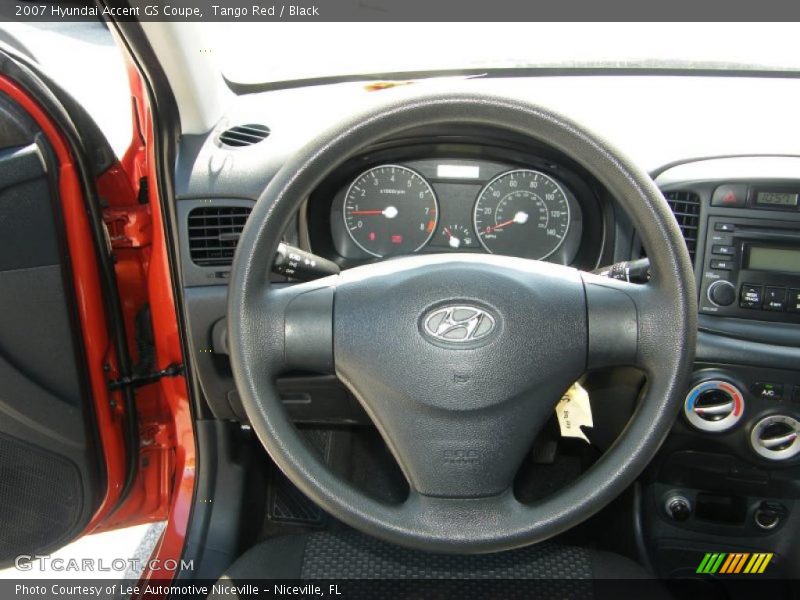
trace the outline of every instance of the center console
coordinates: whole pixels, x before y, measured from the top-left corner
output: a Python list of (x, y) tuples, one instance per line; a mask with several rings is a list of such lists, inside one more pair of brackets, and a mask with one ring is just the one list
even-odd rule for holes
[(649, 553), (662, 577), (693, 577), (704, 555), (710, 552), (743, 553), (772, 553), (769, 576), (783, 578), (795, 577), (800, 554), (796, 542), (800, 524), (800, 403), (793, 401), (792, 391), (800, 388), (800, 372), (752, 367), (698, 363), (685, 399), (682, 413), (648, 472), (642, 502), (644, 538), (650, 541)]
[[(800, 550), (796, 541), (800, 532), (800, 361), (794, 360), (800, 350), (800, 179), (752, 177), (728, 169), (729, 178), (689, 178), (668, 183), (659, 182), (669, 201), (671, 195), (684, 203), (673, 208), (695, 259), (701, 337), (714, 338), (712, 346), (699, 347), (693, 380), (686, 390), (683, 411), (645, 478), (640, 512), (648, 553), (661, 576), (695, 577), (705, 552), (770, 553), (769, 575), (782, 578), (800, 577)], [(708, 348), (735, 348), (733, 352), (708, 352)], [(730, 583), (720, 576), (720, 587)]]

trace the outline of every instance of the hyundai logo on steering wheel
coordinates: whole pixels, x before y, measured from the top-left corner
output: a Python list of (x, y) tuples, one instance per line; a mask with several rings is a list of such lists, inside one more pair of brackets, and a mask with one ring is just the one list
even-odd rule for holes
[(464, 305), (448, 305), (434, 310), (425, 316), (423, 326), (423, 332), (437, 341), (459, 344), (473, 343), (488, 336), (496, 329), (496, 320), (488, 311), (474, 306)]

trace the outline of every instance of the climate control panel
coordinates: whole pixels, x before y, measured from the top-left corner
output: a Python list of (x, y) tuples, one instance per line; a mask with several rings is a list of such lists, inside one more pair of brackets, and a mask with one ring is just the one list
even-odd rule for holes
[(720, 436), (722, 443), (730, 446), (732, 453), (756, 462), (768, 461), (776, 463), (786, 461), (795, 465), (795, 458), (800, 458), (800, 373), (749, 367), (706, 367), (696, 371), (694, 384), (689, 390), (684, 401), (683, 412), (685, 420), (695, 431), (712, 436)]

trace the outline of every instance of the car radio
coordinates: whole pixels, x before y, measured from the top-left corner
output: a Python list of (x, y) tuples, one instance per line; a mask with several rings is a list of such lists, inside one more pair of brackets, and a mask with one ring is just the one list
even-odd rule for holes
[(705, 314), (774, 321), (800, 323), (800, 229), (797, 222), (773, 220), (710, 216), (707, 227), (700, 288), (700, 313)]

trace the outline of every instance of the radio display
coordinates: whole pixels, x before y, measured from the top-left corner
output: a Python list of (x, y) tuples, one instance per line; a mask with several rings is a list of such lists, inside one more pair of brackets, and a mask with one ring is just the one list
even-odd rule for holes
[(750, 246), (748, 251), (747, 268), (753, 270), (795, 273), (800, 273), (800, 249), (794, 249), (754, 246)]
[(794, 207), (798, 206), (798, 193), (765, 191), (756, 193), (756, 204), (767, 206), (785, 206)]

